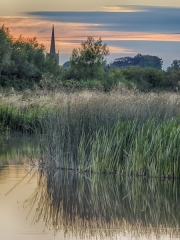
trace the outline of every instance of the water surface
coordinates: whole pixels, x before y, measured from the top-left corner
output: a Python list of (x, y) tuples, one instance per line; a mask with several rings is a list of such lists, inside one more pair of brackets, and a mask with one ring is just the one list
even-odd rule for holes
[(1, 139), (0, 144), (0, 227), (0, 240), (26, 240), (36, 239), (40, 240), (53, 239), (180, 239), (180, 231), (179, 227), (180, 221), (180, 192), (178, 188), (180, 182), (166, 179), (129, 178), (111, 175), (87, 174), (63, 171), (43, 171), (36, 168), (31, 168), (29, 158), (30, 153), (34, 160), (38, 155), (37, 147), (37, 141), (23, 137), (16, 139)]

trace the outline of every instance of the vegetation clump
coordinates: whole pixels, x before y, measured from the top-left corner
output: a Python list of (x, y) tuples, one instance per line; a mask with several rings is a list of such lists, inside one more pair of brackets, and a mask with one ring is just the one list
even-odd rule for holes
[(179, 146), (180, 138), (180, 131), (179, 118), (180, 106), (178, 101), (169, 101), (166, 97), (156, 95), (152, 96), (146, 94), (145, 97), (133, 95), (129, 98), (111, 94), (110, 96), (103, 95), (97, 97), (94, 95), (90, 99), (74, 98), (69, 98), (68, 101), (48, 111), (45, 120), (42, 125), (42, 134), (40, 140), (42, 157), (39, 163), (53, 168), (72, 169), (79, 171), (97, 172), (147, 176), (180, 177), (180, 172), (179, 166), (180, 156)]

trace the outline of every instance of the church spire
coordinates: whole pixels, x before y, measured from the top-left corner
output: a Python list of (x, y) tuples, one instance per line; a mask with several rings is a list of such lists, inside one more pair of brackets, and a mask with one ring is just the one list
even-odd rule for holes
[(52, 30), (51, 43), (50, 50), (50, 54), (56, 54), (55, 49), (55, 41), (54, 30), (54, 26), (53, 24)]
[(55, 37), (54, 30), (54, 26), (53, 24), (52, 31), (51, 42), (50, 49), (50, 53), (47, 53), (46, 56), (52, 58), (50, 59), (54, 59), (54, 62), (59, 65), (59, 50), (57, 54), (56, 52), (55, 47)]

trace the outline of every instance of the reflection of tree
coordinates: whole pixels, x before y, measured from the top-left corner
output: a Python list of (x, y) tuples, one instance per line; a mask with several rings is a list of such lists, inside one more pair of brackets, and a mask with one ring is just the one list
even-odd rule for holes
[(156, 179), (135, 179), (123, 180), (113, 176), (101, 175), (90, 175), (84, 176), (69, 172), (60, 171), (56, 173), (52, 172), (42, 173), (37, 187), (33, 195), (26, 201), (25, 205), (31, 209), (37, 203), (36, 213), (34, 217), (34, 222), (38, 222), (41, 218), (45, 224), (45, 229), (54, 229), (55, 233), (59, 231), (59, 229), (63, 229), (65, 234), (72, 234), (73, 236), (84, 237), (101, 235), (102, 237), (107, 236), (111, 236), (118, 232), (124, 233), (128, 232), (135, 235), (140, 234), (150, 235), (151, 234), (159, 235), (165, 234), (180, 235), (179, 225), (180, 221), (180, 205), (179, 207), (180, 194), (178, 190), (178, 183), (172, 181)]

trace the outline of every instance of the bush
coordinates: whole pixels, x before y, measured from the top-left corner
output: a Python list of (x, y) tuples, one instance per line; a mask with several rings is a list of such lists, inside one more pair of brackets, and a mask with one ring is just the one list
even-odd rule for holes
[(139, 89), (139, 90), (148, 91), (158, 89), (163, 87), (164, 76), (164, 72), (160, 70), (158, 70), (154, 68), (147, 68), (133, 67), (129, 67), (127, 68), (121, 69), (122, 75), (129, 81), (133, 82)]

